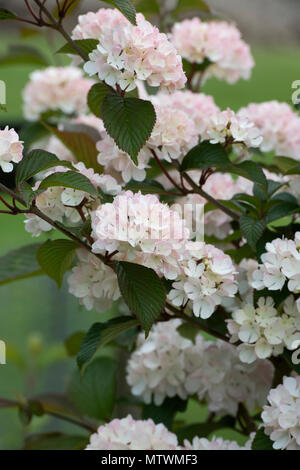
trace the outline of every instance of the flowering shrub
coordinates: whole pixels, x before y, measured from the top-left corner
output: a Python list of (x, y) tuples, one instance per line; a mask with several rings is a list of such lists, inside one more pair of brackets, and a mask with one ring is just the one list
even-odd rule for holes
[[(0, 398), (0, 408), (16, 407), (29, 427), (32, 417), (51, 414), (83, 427), (84, 437), (42, 434), (26, 440), (25, 448), (68, 446), (90, 450), (217, 450), (300, 449), (299, 419), (300, 369), (292, 358), (300, 345), (300, 247), (299, 202), (300, 116), (288, 104), (275, 101), (250, 105), (236, 112), (218, 107), (213, 98), (201, 92), (201, 85), (212, 76), (233, 84), (240, 79), (249, 79), (254, 63), (251, 52), (235, 25), (215, 19), (206, 2), (200, 2), (211, 17), (206, 21), (197, 17), (179, 21), (176, 4), (166, 21), (162, 12), (160, 29), (135, 10), (129, 0), (108, 2), (117, 8), (104, 8), (80, 16), (72, 33), (66, 32), (64, 20), (74, 1), (56, 1), (58, 20), (50, 11), (46, 0), (24, 1), (31, 15), (30, 21), (0, 7), (0, 20), (14, 20), (50, 28), (62, 34), (66, 43), (58, 52), (70, 58), (71, 66), (49, 67), (33, 72), (23, 92), (24, 116), (30, 122), (23, 137), (8, 127), (0, 131), (0, 167), (2, 172), (16, 172), (13, 190), (0, 182), (1, 214), (25, 215), (25, 228), (39, 242), (17, 249), (0, 258), (0, 284), (46, 273), (60, 288), (66, 276), (69, 291), (85, 309), (99, 311), (99, 321), (66, 339), (65, 348), (69, 356), (76, 356), (78, 368), (72, 377), (66, 394), (53, 409), (53, 396), (23, 397), (12, 400)], [(183, 413), (195, 400), (207, 415), (206, 421), (189, 425)], [(227, 427), (240, 434), (239, 443), (215, 436)], [(97, 352), (110, 345), (109, 355)]]

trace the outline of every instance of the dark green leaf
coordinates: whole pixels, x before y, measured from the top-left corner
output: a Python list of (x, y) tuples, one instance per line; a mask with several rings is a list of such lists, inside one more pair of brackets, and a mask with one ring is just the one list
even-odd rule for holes
[(267, 185), (267, 180), (263, 171), (259, 164), (252, 161), (246, 161), (239, 164), (235, 165), (232, 164), (228, 169), (231, 173), (239, 175), (244, 177), (256, 183), (258, 183), (264, 186), (265, 188)]
[(15, 14), (3, 8), (0, 8), (0, 20), (12, 20), (17, 18)]
[(106, 3), (109, 3), (113, 5), (118, 8), (129, 21), (134, 25), (136, 25), (136, 13), (135, 9), (130, 0), (105, 0)]
[(111, 93), (111, 88), (107, 85), (106, 84), (101, 82), (94, 85), (93, 85), (88, 94), (88, 105), (91, 112), (96, 116), (100, 118), (101, 116), (101, 108), (102, 102), (105, 96), (109, 93)]
[(0, 258), (0, 285), (12, 282), (17, 280), (40, 275), (43, 273), (36, 259), (36, 255), (39, 248), (40, 248), (41, 244), (30, 244), (9, 252), (5, 255)]
[(33, 177), (35, 175), (48, 169), (52, 168), (56, 166), (64, 166), (72, 168), (72, 166), (70, 162), (61, 161), (53, 154), (44, 150), (35, 149), (28, 153), (17, 166), (16, 177), (16, 185), (18, 186), (21, 182), (26, 181)]
[(110, 342), (118, 336), (128, 330), (137, 326), (140, 323), (135, 319), (131, 317), (120, 317), (109, 320), (107, 323), (94, 323), (82, 341), (77, 358), (77, 362), (80, 369), (88, 363), (93, 357), (98, 349), (99, 349)]
[(0, 57), (0, 66), (6, 66), (20, 64), (40, 66), (47, 66), (50, 64), (45, 57), (41, 53), (39, 50), (31, 46), (23, 45), (12, 45), (4, 55)]
[(88, 178), (82, 174), (75, 171), (69, 171), (65, 172), (60, 172), (54, 173), (45, 178), (41, 183), (38, 190), (46, 189), (50, 187), (58, 186), (60, 187), (71, 188), (77, 190), (86, 192), (94, 196), (97, 196), (97, 192), (95, 188)]
[(226, 152), (224, 148), (221, 144), (212, 144), (208, 141), (204, 141), (190, 150), (186, 156), (185, 156), (181, 165), (181, 171), (184, 171), (192, 169), (206, 169), (211, 167), (222, 168), (227, 167), (230, 163)]
[(266, 222), (264, 219), (256, 220), (246, 215), (242, 215), (240, 219), (240, 224), (241, 230), (243, 234), (247, 240), (252, 249), (254, 250), (256, 249), (256, 245), (258, 241), (262, 235), (266, 227)]
[(282, 202), (277, 204), (270, 209), (267, 214), (267, 223), (270, 223), (288, 215), (293, 213), (299, 207), (298, 203), (295, 204), (286, 202)]
[[(74, 40), (74, 42), (80, 49), (84, 54), (88, 56), (93, 50), (97, 49), (99, 42), (97, 39), (83, 39), (79, 40)], [(64, 53), (78, 55), (78, 52), (71, 44), (67, 43), (56, 52), (58, 53)]]
[(157, 0), (135, 0), (134, 3), (135, 7), (138, 12), (149, 14), (159, 14), (160, 10), (159, 6), (158, 5)]
[(110, 419), (114, 407), (116, 386), (116, 375), (118, 366), (116, 362), (110, 358), (106, 357), (102, 357), (96, 359), (87, 366), (83, 375), (77, 369), (73, 375), (69, 387), (68, 395), (72, 401), (81, 412), (89, 416), (99, 419)]
[(24, 450), (83, 450), (88, 443), (88, 438), (84, 436), (74, 435), (69, 435), (55, 432), (48, 433), (36, 434), (27, 438), (25, 442)]
[(163, 310), (166, 299), (166, 292), (161, 281), (154, 270), (147, 268), (143, 266), (127, 262), (117, 262), (114, 264), (118, 279), (119, 285), (121, 293), (131, 312), (137, 317), (144, 329), (147, 336), (156, 319), (159, 317)]
[(273, 446), (273, 442), (271, 441), (270, 437), (266, 435), (263, 428), (262, 428), (257, 431), (252, 444), (252, 450), (274, 450)]
[(178, 396), (173, 398), (166, 398), (161, 406), (157, 406), (152, 403), (148, 405), (143, 405), (142, 416), (143, 419), (152, 419), (156, 424), (163, 423), (168, 429), (172, 428), (174, 418), (177, 412), (185, 412), (187, 405), (187, 401), (181, 400)]
[(139, 191), (143, 194), (156, 194), (163, 195), (168, 194), (168, 193), (160, 183), (155, 180), (149, 179), (145, 179), (144, 181), (140, 182), (132, 180), (128, 182), (124, 189), (126, 189), (130, 190), (134, 192), (139, 192)]
[(154, 108), (151, 102), (142, 100), (135, 98), (124, 98), (116, 94), (107, 94), (102, 103), (101, 110), (104, 125), (108, 133), (114, 140), (120, 149), (129, 154), (136, 165), (138, 161), (137, 157), (140, 151), (150, 136), (156, 121), (156, 117)]
[(75, 242), (65, 239), (60, 239), (51, 241), (49, 240), (42, 245), (39, 249), (37, 254), (37, 258), (40, 265), (45, 273), (50, 277), (55, 280), (59, 288), (61, 287), (64, 275), (67, 270), (71, 268), (76, 254), (76, 250), (78, 246)]

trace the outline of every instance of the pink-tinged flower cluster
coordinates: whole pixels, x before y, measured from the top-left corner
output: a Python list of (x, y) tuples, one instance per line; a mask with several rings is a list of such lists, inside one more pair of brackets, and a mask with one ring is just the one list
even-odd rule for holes
[[(81, 220), (81, 213), (75, 208), (85, 201), (82, 209), (85, 216), (88, 216), (90, 211), (99, 205), (100, 201), (86, 192), (70, 188), (58, 187), (50, 187), (36, 197), (36, 206), (45, 214), (53, 220), (60, 223), (65, 222), (70, 225), (78, 224)], [(93, 169), (87, 169), (83, 162), (73, 164), (73, 168), (89, 179), (96, 189), (98, 188), (106, 194), (115, 195), (119, 193), (121, 188), (113, 177), (109, 175), (100, 175), (95, 173)], [(25, 229), (34, 236), (39, 236), (43, 232), (52, 230), (53, 227), (47, 222), (35, 215), (31, 214), (27, 214), (25, 222)], [(67, 171), (66, 167), (57, 167), (44, 175), (46, 177), (55, 172), (63, 172)], [(36, 190), (42, 181), (38, 181), (35, 186)]]
[(94, 309), (100, 312), (107, 311), (112, 305), (113, 301), (119, 299), (121, 295), (119, 290), (117, 277), (113, 270), (94, 255), (83, 249), (77, 250), (78, 261), (72, 272), (68, 277), (69, 291), (74, 296), (79, 299), (80, 304), (84, 306), (88, 310)]
[(171, 397), (178, 396), (182, 399), (187, 399), (187, 393), (184, 386), (187, 377), (185, 363), (185, 350), (193, 345), (190, 340), (184, 338), (178, 333), (177, 329), (181, 324), (181, 320), (175, 319), (164, 323), (158, 323), (154, 325), (147, 339), (143, 333), (140, 333), (137, 340), (136, 349), (132, 354), (128, 362), (127, 369), (127, 381), (131, 389), (132, 394), (141, 398), (146, 403), (151, 403), (152, 398), (157, 406), (161, 405), (166, 397)]
[(196, 17), (192, 19), (188, 19), (174, 25), (172, 32), (171, 40), (183, 58), (192, 63), (199, 64), (203, 64), (206, 59), (210, 62), (204, 73), (204, 78), (215, 77), (219, 79), (223, 79), (232, 84), (241, 78), (249, 80), (254, 63), (249, 46), (242, 40), (240, 32), (235, 25), (222, 21), (214, 21), (204, 22)]
[(152, 98), (151, 96), (151, 101), (157, 106), (161, 106), (174, 109), (175, 110), (185, 112), (190, 119), (194, 122), (195, 129), (198, 136), (202, 137), (207, 131), (211, 117), (220, 111), (219, 107), (215, 103), (213, 97), (202, 93), (194, 93), (188, 90), (183, 91), (177, 91), (171, 94), (160, 92)]
[(179, 307), (187, 305), (190, 306), (195, 316), (205, 319), (209, 318), (213, 313), (218, 305), (220, 305), (224, 297), (233, 297), (237, 292), (237, 272), (230, 257), (218, 248), (203, 242), (194, 242), (190, 241), (185, 244), (185, 251), (180, 258), (181, 273), (173, 284), (171, 290), (168, 295), (168, 299), (174, 306)]
[(294, 350), (298, 348), (300, 344), (300, 316), (293, 296), (289, 296), (284, 303), (282, 312), (281, 314), (275, 306), (272, 298), (259, 298), (257, 308), (249, 303), (244, 305), (239, 309), (233, 312), (232, 319), (227, 320), (227, 325), (231, 338), (232, 343), (239, 342), (243, 342), (237, 347), (241, 361), (249, 364), (253, 362), (258, 358), (263, 359), (278, 355), (282, 353), (285, 347), (290, 350)]
[(238, 115), (228, 108), (227, 110), (215, 114), (211, 117), (204, 140), (209, 140), (212, 144), (223, 143), (230, 143), (234, 145), (244, 145), (247, 147), (253, 147), (255, 148), (260, 146), (263, 140), (260, 130), (256, 127), (254, 123), (245, 116)]
[(60, 111), (69, 115), (78, 115), (83, 114), (88, 111), (87, 102), (87, 97), (89, 90), (93, 84), (93, 80), (84, 77), (82, 71), (78, 68), (70, 66), (68, 67), (50, 67), (44, 70), (34, 71), (30, 76), (30, 80), (23, 91), (24, 109), (25, 118), (31, 121), (36, 121), (45, 113), (49, 111)]
[(242, 446), (238, 445), (236, 441), (232, 441), (226, 440), (220, 437), (209, 440), (205, 438), (194, 437), (192, 441), (184, 440), (184, 450), (200, 450), (202, 451), (207, 450), (212, 451), (216, 451), (220, 450), (221, 451), (228, 450), (232, 451), (251, 450), (246, 446)]
[(266, 244), (266, 252), (261, 256), (262, 264), (258, 266), (260, 268), (253, 273), (253, 279), (251, 283), (254, 288), (259, 290), (266, 288), (270, 290), (280, 290), (288, 280), (287, 286), (289, 290), (294, 293), (300, 293), (300, 232), (296, 232), (294, 240), (286, 239), (276, 239), (271, 242)]
[(241, 109), (238, 114), (254, 122), (255, 126), (259, 129), (263, 139), (260, 145), (260, 149), (264, 152), (275, 151), (276, 155), (290, 157), (300, 159), (300, 116), (286, 103), (281, 103), (277, 101), (271, 101), (258, 104), (254, 103), (245, 108)]
[(158, 28), (151, 25), (141, 13), (136, 15), (137, 26), (132, 25), (118, 10), (101, 10), (93, 16), (89, 14), (81, 17), (79, 26), (74, 31), (74, 37), (86, 35), (99, 40), (99, 46), (89, 54), (89, 60), (84, 66), (85, 71), (91, 76), (96, 74), (109, 85), (113, 87), (119, 86), (123, 90), (132, 91), (136, 86), (136, 80), (146, 80), (150, 86), (160, 86), (173, 90), (183, 88), (186, 80), (182, 67), (182, 61), (176, 50), (165, 34), (159, 32)]
[(145, 420), (134, 420), (130, 414), (126, 418), (116, 419), (104, 425), (99, 427), (97, 432), (91, 435), (89, 444), (85, 450), (175, 450), (179, 448), (178, 445), (177, 436), (169, 431), (163, 424), (155, 424), (151, 419)]
[(21, 161), (23, 157), (23, 143), (19, 139), (18, 135), (14, 129), (10, 129), (7, 125), (4, 130), (0, 130), (0, 168), (3, 172), (8, 173), (13, 171), (13, 163), (17, 163)]
[(181, 218), (165, 204), (160, 203), (157, 197), (153, 195), (143, 195), (139, 192), (134, 194), (130, 191), (126, 191), (117, 196), (112, 203), (103, 204), (92, 215), (92, 225), (94, 242), (93, 249), (95, 253), (104, 251), (113, 252), (117, 250), (130, 261), (153, 268), (160, 276), (164, 276), (168, 279), (175, 279), (180, 271), (180, 267), (178, 263), (179, 253), (189, 236), (189, 232)]
[(273, 373), (274, 369), (271, 363), (265, 360), (258, 360), (249, 366), (242, 363), (239, 358), (238, 353), (235, 347), (223, 341), (219, 340), (215, 342), (205, 341), (201, 335), (197, 335), (195, 343), (186, 352), (186, 362), (187, 378), (185, 382), (185, 387), (189, 395), (197, 394), (200, 400), (205, 399), (208, 405), (209, 410), (222, 416), (229, 414), (233, 416), (237, 415), (239, 403), (246, 403), (248, 410), (254, 410), (256, 406), (265, 404), (267, 395), (272, 384)]
[(273, 442), (273, 449), (290, 450), (300, 450), (300, 376), (294, 377), (283, 377), (283, 384), (278, 385), (276, 388), (271, 390), (268, 397), (269, 404), (265, 406), (261, 416), (265, 427), (265, 432)]

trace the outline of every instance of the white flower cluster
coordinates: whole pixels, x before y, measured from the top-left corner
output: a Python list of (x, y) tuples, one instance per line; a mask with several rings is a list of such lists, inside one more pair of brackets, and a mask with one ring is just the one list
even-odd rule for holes
[(261, 416), (264, 424), (266, 433), (274, 443), (273, 446), (274, 449), (291, 450), (300, 450), (300, 376), (295, 377), (283, 377), (283, 383), (270, 391), (268, 398), (269, 405), (265, 406)]
[(253, 274), (252, 286), (256, 289), (268, 288), (270, 290), (280, 290), (288, 280), (287, 286), (290, 292), (296, 293), (300, 293), (300, 232), (296, 232), (294, 240), (286, 239), (276, 239), (271, 242), (266, 244), (266, 251), (261, 257), (262, 263), (259, 267)]
[(117, 277), (113, 270), (94, 255), (83, 249), (77, 250), (78, 261), (68, 278), (69, 292), (77, 298), (78, 298), (81, 304), (88, 310), (94, 309), (102, 313), (112, 307), (112, 302), (120, 298), (121, 295), (119, 290)]
[(144, 402), (149, 403), (153, 397), (155, 404), (160, 405), (166, 397), (172, 397), (176, 395), (184, 399), (196, 393), (201, 400), (206, 399), (209, 410), (220, 415), (230, 414), (236, 416), (239, 403), (245, 402), (251, 411), (258, 404), (263, 405), (272, 383), (273, 367), (269, 361), (257, 361), (250, 366), (246, 366), (240, 361), (235, 347), (220, 340), (216, 342), (205, 341), (200, 334), (196, 336), (195, 345), (191, 340), (182, 338), (177, 330), (181, 323), (178, 319), (154, 325), (147, 339), (143, 334), (139, 335), (136, 349), (130, 357), (127, 368), (127, 381), (131, 388), (132, 394), (142, 398)]
[(220, 305), (224, 297), (234, 297), (238, 290), (236, 277), (237, 273), (231, 258), (222, 251), (212, 245), (205, 244), (204, 242), (187, 242), (185, 245), (185, 251), (179, 260), (181, 269), (180, 275), (173, 284), (168, 296), (169, 301), (176, 307), (185, 306), (188, 302), (191, 304), (194, 315), (205, 319), (209, 318), (213, 313), (218, 305)]
[(4, 130), (0, 130), (0, 168), (3, 172), (8, 173), (13, 171), (13, 163), (17, 163), (21, 161), (23, 157), (23, 142), (19, 141), (19, 137), (17, 133), (14, 129), (10, 129), (7, 125)]
[(234, 311), (232, 315), (233, 320), (227, 320), (227, 324), (228, 330), (231, 336), (231, 342), (243, 341), (238, 347), (241, 362), (252, 363), (258, 358), (262, 359), (281, 354), (285, 346), (290, 350), (295, 350), (300, 344), (300, 314), (297, 309), (293, 296), (289, 296), (283, 304), (283, 312), (281, 313), (275, 308), (273, 298), (259, 298), (257, 309), (251, 304), (244, 304), (241, 309)]

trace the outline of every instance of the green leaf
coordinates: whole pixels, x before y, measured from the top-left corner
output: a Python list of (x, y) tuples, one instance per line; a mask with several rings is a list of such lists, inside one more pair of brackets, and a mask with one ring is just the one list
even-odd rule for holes
[(97, 130), (89, 126), (84, 125), (68, 124), (70, 125), (65, 124), (63, 130), (60, 130), (55, 127), (45, 123), (43, 123), (46, 129), (58, 138), (72, 153), (77, 160), (83, 162), (87, 168), (93, 168), (98, 174), (102, 173), (102, 166), (97, 162), (98, 152), (95, 144), (102, 138), (97, 131)]
[(30, 179), (35, 175), (48, 169), (52, 168), (56, 166), (64, 166), (74, 168), (70, 162), (65, 162), (60, 160), (53, 154), (44, 150), (35, 149), (28, 153), (17, 166), (16, 175), (16, 185), (19, 186), (19, 184)]
[(0, 20), (12, 20), (17, 18), (17, 16), (13, 13), (3, 8), (0, 8)]
[(211, 167), (222, 168), (227, 167), (230, 163), (230, 162), (225, 149), (221, 144), (212, 144), (208, 141), (204, 141), (190, 150), (183, 160), (181, 166), (181, 171), (184, 171), (192, 169), (206, 169)]
[(127, 262), (115, 262), (114, 265), (118, 280), (121, 293), (131, 312), (137, 317), (144, 329), (147, 336), (156, 319), (158, 318), (163, 311), (166, 299), (166, 293), (163, 284), (157, 275), (154, 270), (147, 268), (143, 266)]
[(206, 1), (202, 0), (179, 0), (178, 4), (176, 8), (175, 13), (179, 13), (188, 10), (201, 10), (205, 12), (210, 13), (210, 8)]
[(64, 343), (67, 352), (70, 357), (75, 356), (77, 355), (80, 349), (81, 344), (85, 336), (85, 332), (79, 331), (74, 333), (65, 340)]
[(61, 287), (64, 275), (67, 270), (71, 268), (76, 254), (76, 250), (78, 246), (75, 242), (65, 239), (59, 239), (52, 241), (48, 240), (40, 247), (37, 254), (37, 258), (40, 265), (46, 274), (50, 277), (55, 280), (59, 288)]
[(293, 213), (295, 210), (299, 208), (299, 207), (298, 203), (294, 204), (295, 203), (283, 202), (277, 204), (271, 208), (268, 212), (266, 217), (267, 219), (267, 223), (270, 223), (286, 216)]
[(144, 405), (142, 412), (142, 419), (151, 419), (157, 424), (162, 423), (169, 429), (171, 429), (173, 424), (174, 419), (177, 412), (185, 412), (187, 405), (187, 400), (181, 400), (178, 396), (173, 398), (166, 398), (163, 403), (159, 406), (154, 405), (153, 403)]
[(20, 132), (20, 140), (24, 141), (25, 152), (33, 148), (33, 144), (38, 141), (41, 140), (49, 134), (48, 130), (39, 122), (27, 122), (29, 123), (24, 123)]
[(247, 240), (252, 249), (254, 250), (256, 249), (256, 245), (258, 241), (262, 235), (266, 227), (266, 222), (264, 219), (256, 220), (246, 215), (242, 215), (240, 219), (240, 224), (241, 230), (243, 234)]
[(140, 182), (133, 180), (129, 181), (125, 187), (124, 189), (134, 191), (132, 192), (137, 192), (141, 191), (142, 194), (155, 194), (164, 195), (168, 194), (168, 193), (160, 183), (155, 180), (151, 179), (145, 179), (144, 181)]
[(14, 281), (44, 274), (39, 265), (37, 261), (36, 256), (37, 252), (41, 245), (42, 244), (30, 244), (9, 252), (0, 258), (0, 286)]
[(0, 66), (7, 66), (19, 64), (41, 66), (47, 67), (49, 64), (48, 60), (43, 56), (39, 50), (31, 46), (23, 45), (11, 45), (6, 53), (0, 57)]
[(83, 450), (87, 445), (89, 440), (87, 437), (78, 435), (69, 435), (57, 432), (46, 433), (36, 434), (31, 436), (26, 439), (25, 443), (24, 450)]
[(263, 428), (262, 428), (257, 431), (252, 444), (252, 450), (274, 450), (273, 446), (273, 442), (271, 441), (270, 437), (266, 435)]
[(135, 0), (134, 3), (135, 7), (138, 12), (149, 14), (159, 14), (160, 12), (160, 10), (157, 0)]
[(105, 2), (113, 5), (118, 8), (127, 19), (134, 25), (136, 25), (136, 12), (134, 7), (130, 0), (104, 0)]
[(35, 193), (27, 182), (23, 181), (24, 182), (20, 183), (18, 190), (19, 195), (22, 197), (26, 204), (26, 207), (30, 207), (32, 202), (33, 201), (35, 197)]
[(131, 317), (120, 317), (109, 320), (107, 323), (94, 323), (83, 339), (77, 358), (77, 363), (80, 370), (90, 361), (98, 350), (113, 340), (118, 336), (123, 333), (139, 325), (139, 322), (135, 319)]
[(289, 157), (282, 157), (278, 156), (280, 157), (274, 157), (274, 162), (278, 167), (281, 171), (281, 172), (285, 174), (286, 173), (293, 172), (294, 169), (296, 173), (299, 172), (299, 161)]
[(89, 108), (92, 113), (96, 116), (100, 118), (101, 118), (101, 108), (102, 102), (105, 96), (109, 93), (111, 93), (111, 88), (107, 85), (106, 84), (101, 82), (96, 84), (92, 86), (88, 94), (88, 98), (87, 99)]
[(108, 133), (114, 140), (120, 149), (129, 154), (136, 165), (138, 162), (138, 154), (150, 136), (156, 121), (156, 117), (154, 108), (151, 102), (135, 98), (124, 98), (116, 94), (107, 94), (102, 103), (101, 110), (104, 125)]
[(177, 433), (178, 439), (181, 444), (186, 438), (191, 442), (195, 436), (202, 437), (206, 437), (210, 434), (220, 429), (233, 428), (235, 420), (233, 417), (227, 416), (216, 422), (202, 423), (191, 424), (180, 429)]
[(71, 188), (77, 190), (86, 192), (94, 196), (97, 196), (97, 192), (95, 188), (88, 178), (82, 174), (75, 171), (69, 171), (65, 172), (60, 172), (54, 173), (45, 178), (41, 183), (38, 190), (46, 189), (50, 187), (58, 186), (60, 187)]
[[(74, 40), (74, 42), (80, 49), (84, 54), (88, 56), (93, 50), (97, 49), (98, 43), (99, 45), (99, 40), (95, 39), (83, 39), (79, 40)], [(67, 43), (56, 52), (58, 53), (63, 53), (70, 54), (79, 55), (77, 51), (71, 44)]]
[(116, 381), (116, 376), (118, 365), (113, 359), (106, 357), (102, 357), (96, 359), (87, 366), (83, 375), (77, 369), (73, 375), (68, 390), (68, 395), (77, 408), (83, 413), (89, 416), (99, 419), (110, 419), (115, 403)]
[(251, 161), (246, 161), (236, 165), (232, 164), (228, 169), (231, 173), (242, 176), (249, 180), (262, 185), (265, 187), (267, 186), (267, 180), (265, 175), (262, 169), (259, 165), (258, 163)]

